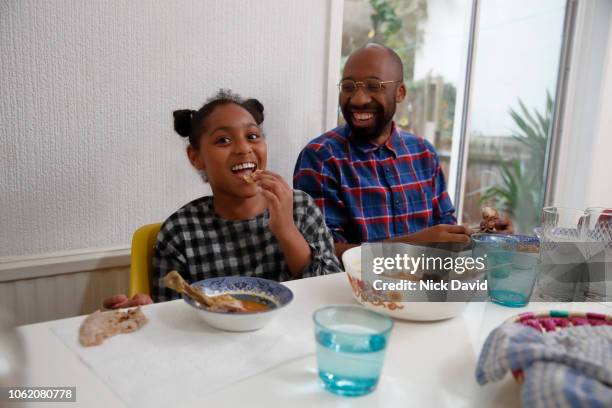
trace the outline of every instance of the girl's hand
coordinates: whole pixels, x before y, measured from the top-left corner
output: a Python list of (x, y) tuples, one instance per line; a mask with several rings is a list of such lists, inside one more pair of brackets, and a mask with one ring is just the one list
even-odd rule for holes
[(111, 297), (104, 300), (103, 303), (104, 308), (109, 309), (113, 309), (126, 308), (151, 304), (153, 303), (152, 299), (146, 294), (136, 294), (130, 299), (123, 294), (119, 295), (115, 295)]
[(293, 219), (293, 189), (283, 180), (281, 176), (267, 170), (255, 173), (252, 177), (257, 186), (261, 188), (261, 192), (267, 202), (267, 206), (270, 213), (269, 227), (273, 234), (278, 238), (281, 234), (289, 232), (296, 228)]

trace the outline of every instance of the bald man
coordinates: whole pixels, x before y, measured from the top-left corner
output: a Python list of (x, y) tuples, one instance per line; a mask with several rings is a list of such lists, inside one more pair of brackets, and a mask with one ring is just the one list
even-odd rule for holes
[(339, 104), (346, 123), (312, 140), (300, 153), (295, 167), (293, 181), (294, 187), (311, 195), (324, 214), (327, 225), (333, 236), (338, 257), (347, 249), (365, 242), (404, 242), (408, 243), (469, 242), (469, 228), (456, 225), (455, 211), (446, 189), (446, 184), (435, 149), (428, 141), (399, 129), (393, 120), (397, 104), (403, 101), (406, 96), (401, 59), (392, 49), (376, 44), (368, 44), (351, 55), (347, 61), (340, 84)]

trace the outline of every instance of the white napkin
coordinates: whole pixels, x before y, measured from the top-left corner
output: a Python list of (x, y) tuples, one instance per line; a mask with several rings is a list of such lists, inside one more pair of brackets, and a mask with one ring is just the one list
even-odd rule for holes
[(254, 332), (236, 333), (224, 332), (207, 326), (199, 317), (194, 309), (181, 300), (147, 307), (142, 310), (150, 321), (138, 331), (109, 338), (100, 346), (82, 347), (78, 341), (78, 329), (83, 319), (70, 320), (52, 328), (53, 332), (104, 382), (129, 406), (168, 407), (202, 398), (216, 390), (280, 364), (314, 352), (315, 343), (310, 316), (299, 316), (299, 309), (292, 310), (292, 304), (280, 311), (278, 316), (264, 328)]

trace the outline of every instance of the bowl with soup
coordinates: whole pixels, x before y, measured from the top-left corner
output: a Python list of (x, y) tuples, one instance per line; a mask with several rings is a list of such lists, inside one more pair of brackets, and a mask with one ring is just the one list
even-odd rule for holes
[(256, 277), (230, 276), (205, 279), (190, 285), (211, 297), (218, 295), (227, 294), (241, 301), (246, 311), (234, 312), (212, 310), (194, 300), (190, 296), (183, 295), (184, 301), (196, 310), (201, 319), (209, 325), (220, 330), (239, 332), (257, 330), (262, 328), (274, 318), (280, 311), (292, 301), (294, 295), (290, 289), (278, 282)]
[[(362, 271), (362, 246), (345, 251), (342, 258), (354, 299), (367, 308), (399, 319), (417, 321), (435, 321), (449, 319), (461, 314), (473, 296), (472, 291), (462, 292), (460, 296), (452, 291), (418, 291), (402, 290), (381, 292), (377, 290), (374, 281), (376, 277)], [(424, 273), (413, 274), (407, 273), (399, 273), (392, 276), (384, 276), (388, 282), (412, 281), (418, 287), (419, 281), (423, 280), (434, 281), (441, 280), (439, 275), (432, 273)], [(406, 250), (414, 252), (415, 257), (419, 255), (427, 248), (402, 244), (406, 246)], [(463, 247), (456, 251), (456, 256), (468, 254)], [(472, 279), (466, 275), (465, 282)]]

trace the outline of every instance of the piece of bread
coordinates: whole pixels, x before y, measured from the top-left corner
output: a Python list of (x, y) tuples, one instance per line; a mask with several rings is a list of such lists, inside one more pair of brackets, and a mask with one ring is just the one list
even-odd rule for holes
[(260, 169), (256, 170), (253, 173), (243, 176), (243, 179), (248, 183), (254, 183), (254, 181), (253, 177), (257, 174), (262, 172), (262, 170), (258, 170)]
[(82, 346), (92, 346), (101, 344), (107, 338), (117, 334), (133, 332), (146, 324), (148, 320), (142, 311), (140, 307), (125, 311), (112, 311), (102, 312), (99, 310), (89, 315), (82, 323), (79, 330), (79, 340)]

